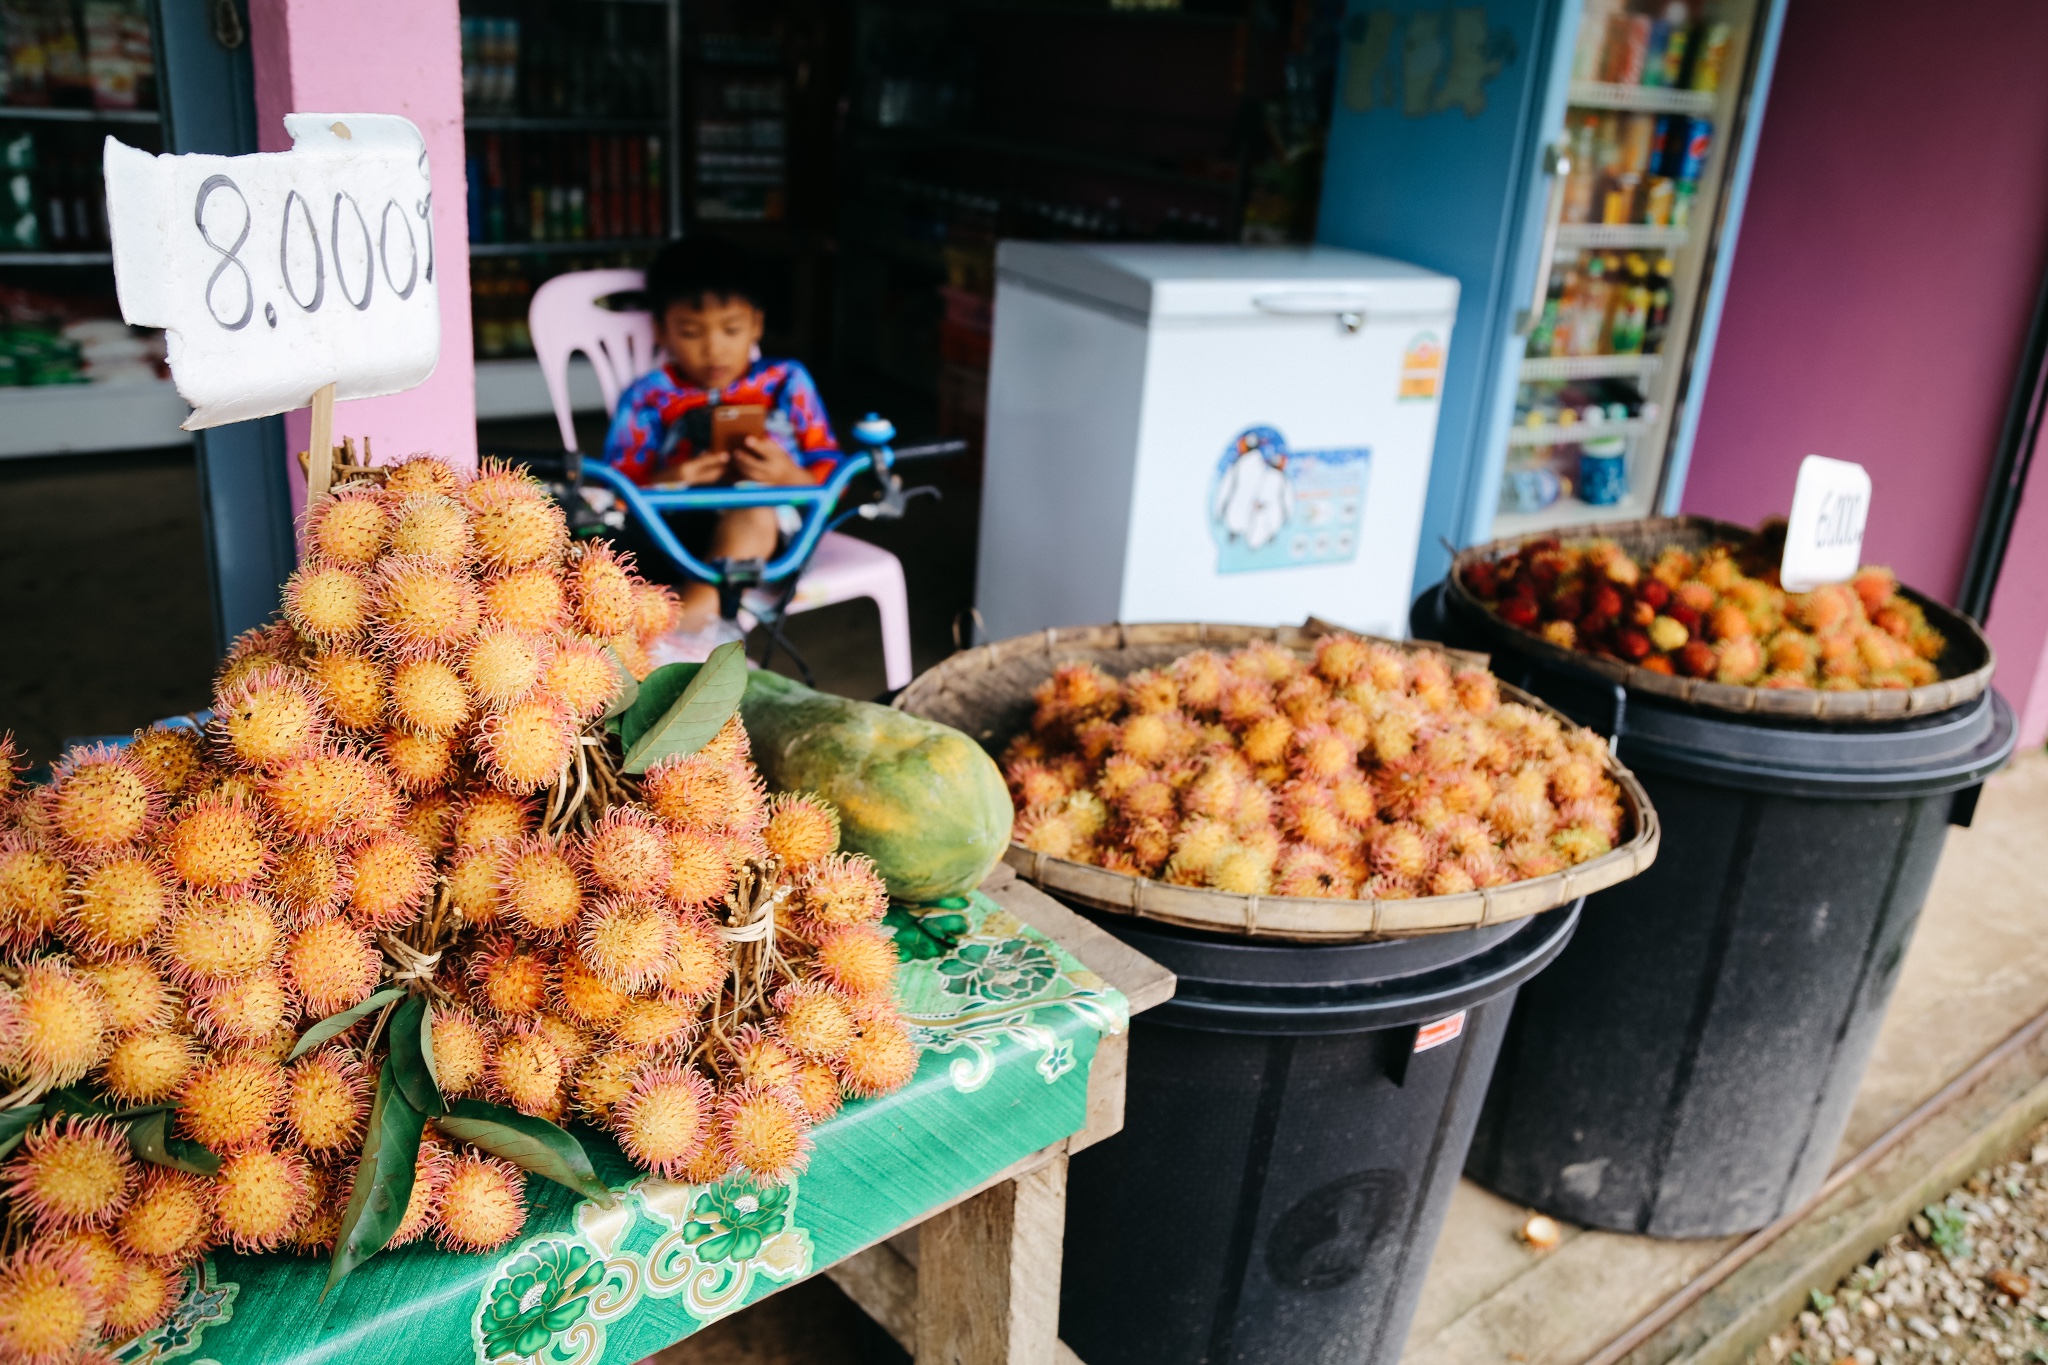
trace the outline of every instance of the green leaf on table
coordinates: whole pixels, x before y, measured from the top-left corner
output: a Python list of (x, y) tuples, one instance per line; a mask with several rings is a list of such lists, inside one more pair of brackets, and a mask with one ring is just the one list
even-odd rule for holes
[(619, 654), (615, 646), (607, 644), (604, 650), (620, 683), (619, 691), (603, 713), (603, 719), (609, 721), (621, 715), (634, 706), (639, 694), (641, 685)]
[[(732, 641), (715, 648), (666, 711), (634, 739), (621, 732), (626, 751), (622, 772), (637, 776), (663, 758), (696, 752), (712, 739), (737, 710), (746, 690), (748, 669), (742, 641)], [(642, 687), (643, 700), (649, 688)]]
[(416, 1163), (426, 1117), (410, 1105), (394, 1079), (392, 1063), (388, 1055), (379, 1074), (363, 1148), (350, 1197), (342, 1217), (330, 1270), (321, 1298), (358, 1266), (385, 1247), (403, 1219), (412, 1191)]
[(610, 1207), (614, 1200), (611, 1192), (597, 1177), (579, 1142), (569, 1133), (549, 1121), (494, 1104), (470, 1099), (459, 1099), (434, 1123), (447, 1136), (474, 1146)]
[(608, 721), (608, 728), (621, 739), (622, 746), (628, 749), (667, 712), (703, 667), (699, 662), (680, 662), (663, 665), (637, 684), (635, 701)]
[(35, 1103), (0, 1112), (0, 1156), (4, 1156), (22, 1141), (28, 1131), (47, 1111), (47, 1105), (40, 1103)]
[(439, 1088), (432, 1055), (431, 1014), (423, 997), (411, 996), (398, 1006), (390, 1022), (390, 1055), (396, 1082), (412, 1107), (430, 1118), (445, 1112), (446, 1105)]
[(209, 1176), (216, 1174), (221, 1166), (221, 1158), (203, 1145), (175, 1134), (169, 1125), (173, 1110), (160, 1108), (138, 1118), (128, 1126), (128, 1135), (133, 1154), (144, 1162)]
[(407, 993), (403, 987), (392, 987), (377, 992), (359, 1004), (325, 1018), (312, 1026), (301, 1036), (285, 1060), (294, 1060), (314, 1048), (345, 1031), (351, 1026), (377, 1009), (404, 998)]

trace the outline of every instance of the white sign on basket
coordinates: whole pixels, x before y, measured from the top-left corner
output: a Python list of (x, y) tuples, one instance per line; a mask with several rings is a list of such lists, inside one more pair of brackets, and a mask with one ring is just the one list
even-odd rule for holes
[(1809, 454), (1802, 462), (1790, 511), (1781, 569), (1781, 583), (1788, 592), (1807, 592), (1824, 584), (1842, 582), (1852, 578), (1861, 564), (1861, 544), (1871, 502), (1872, 484), (1867, 471), (1859, 464)]
[(391, 114), (301, 114), (285, 116), (293, 150), (240, 156), (149, 154), (107, 138), (104, 167), (118, 298), (127, 323), (167, 329), (167, 359), (179, 393), (195, 410), (183, 426), (192, 430), (304, 408), (329, 383), (340, 400), (373, 397), (413, 388), (433, 373), (441, 337), (425, 141), (412, 121)]

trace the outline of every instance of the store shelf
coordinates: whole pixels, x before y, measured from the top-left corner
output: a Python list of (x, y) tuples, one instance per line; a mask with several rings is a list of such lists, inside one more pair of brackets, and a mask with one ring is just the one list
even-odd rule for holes
[(1712, 113), (1718, 96), (1716, 92), (1575, 81), (1569, 85), (1568, 104), (1576, 107), (1660, 113), (1679, 113), (1703, 116)]
[[(538, 361), (530, 358), (480, 359), (475, 362), (475, 388), (478, 420), (551, 416), (553, 409)], [(591, 365), (579, 356), (571, 359), (568, 374), (571, 409), (578, 412), (604, 412), (603, 394)]]
[(565, 254), (601, 254), (623, 252), (654, 251), (666, 244), (667, 238), (636, 238), (632, 239), (591, 239), (572, 241), (547, 241), (504, 243), (469, 243), (468, 248), (471, 257), (511, 257)]
[(0, 389), (0, 459), (53, 454), (84, 453), (153, 448), (183, 444), (191, 437), (179, 427), (191, 410), (168, 380), (133, 384), (79, 384)]
[(1500, 512), (1496, 515), (1488, 539), (1497, 540), (1538, 532), (1645, 518), (1651, 515), (1649, 492), (1632, 492), (1619, 503), (1599, 506), (1584, 503), (1573, 497), (1565, 497), (1548, 507), (1529, 513)]
[(920, 144), (1085, 168), (1228, 195), (1237, 192), (1236, 180), (1200, 175), (1138, 159), (1105, 155), (1049, 144), (941, 129), (864, 130), (855, 140), (863, 149), (910, 150)]
[(1633, 437), (1647, 432), (1653, 424), (1649, 419), (1636, 418), (1623, 421), (1583, 422), (1568, 425), (1518, 426), (1510, 428), (1507, 442), (1511, 446), (1532, 446), (1570, 443), (1574, 444), (1615, 436)]
[(465, 117), (465, 130), (473, 132), (639, 133), (657, 134), (669, 131), (666, 122), (657, 118), (614, 118), (544, 117), (481, 115)]
[(1518, 377), (1523, 381), (1583, 379), (1613, 377), (1637, 377), (1646, 379), (1655, 373), (1660, 365), (1660, 357), (1655, 355), (1597, 355), (1591, 356), (1557, 357), (1523, 360)]
[(0, 251), (0, 266), (32, 267), (41, 266), (111, 266), (112, 252), (18, 252)]
[(1559, 226), (1557, 244), (1560, 251), (1605, 248), (1637, 248), (1674, 250), (1684, 245), (1689, 234), (1685, 228), (1638, 225), (1568, 224)]
[(80, 123), (158, 124), (161, 115), (156, 110), (109, 110), (0, 105), (0, 121), (23, 120)]

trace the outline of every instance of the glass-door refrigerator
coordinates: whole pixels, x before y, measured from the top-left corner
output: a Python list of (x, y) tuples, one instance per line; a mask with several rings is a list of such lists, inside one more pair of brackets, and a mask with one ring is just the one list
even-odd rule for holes
[(1346, 13), (1318, 231), (1320, 241), (1398, 256), (1458, 277), (1462, 287), (1415, 581), (1426, 586), (1444, 573), (1453, 548), (1512, 534), (1676, 512), (1703, 393), (1785, 0), (1504, 0), (1448, 7), (1355, 1)]

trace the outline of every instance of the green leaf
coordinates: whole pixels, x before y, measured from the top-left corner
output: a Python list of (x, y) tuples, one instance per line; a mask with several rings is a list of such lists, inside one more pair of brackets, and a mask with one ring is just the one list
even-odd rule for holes
[(505, 1107), (471, 1099), (457, 1099), (447, 1113), (435, 1119), (436, 1127), (452, 1138), (463, 1141), (610, 1207), (614, 1201), (611, 1191), (597, 1178), (586, 1154), (573, 1136), (549, 1121)]
[(47, 1107), (44, 1103), (26, 1105), (0, 1112), (0, 1156), (6, 1155), (23, 1140), (29, 1128), (45, 1115)]
[(390, 1052), (395, 1079), (410, 1105), (429, 1118), (445, 1112), (446, 1105), (440, 1091), (432, 1057), (431, 1014), (423, 997), (413, 995), (399, 1005), (390, 1022)]
[(742, 641), (731, 641), (714, 649), (676, 699), (653, 725), (628, 743), (622, 772), (638, 776), (659, 760), (675, 755), (694, 753), (715, 736), (728, 719), (736, 712), (747, 687), (748, 668)]
[(219, 1156), (201, 1144), (176, 1135), (170, 1128), (171, 1110), (159, 1109), (138, 1118), (129, 1125), (128, 1134), (132, 1150), (137, 1158), (145, 1162), (208, 1176), (216, 1174), (222, 1164)]
[(620, 690), (604, 712), (603, 718), (608, 721), (621, 715), (634, 706), (639, 694), (641, 685), (619, 655), (616, 648), (608, 643), (604, 649), (620, 683)]
[(704, 665), (696, 662), (681, 662), (661, 666), (638, 684), (636, 699), (631, 706), (610, 721), (609, 726), (620, 737), (623, 748), (628, 749), (662, 718), (690, 684)]
[(116, 1122), (128, 1122), (151, 1114), (176, 1109), (173, 1103), (164, 1103), (117, 1110), (100, 1097), (77, 1086), (70, 1086), (50, 1091), (46, 1101), (51, 1116), (56, 1117), (63, 1114), (108, 1118)]
[(403, 987), (393, 987), (377, 992), (356, 1006), (326, 1017), (308, 1029), (299, 1039), (285, 1060), (291, 1061), (343, 1032), (359, 1020), (381, 1007), (404, 998), (407, 993)]
[(321, 1298), (358, 1266), (384, 1248), (401, 1223), (412, 1192), (415, 1166), (424, 1128), (425, 1116), (410, 1105), (394, 1079), (392, 1061), (387, 1056), (379, 1075), (363, 1149), (351, 1194), (342, 1218), (330, 1270)]

